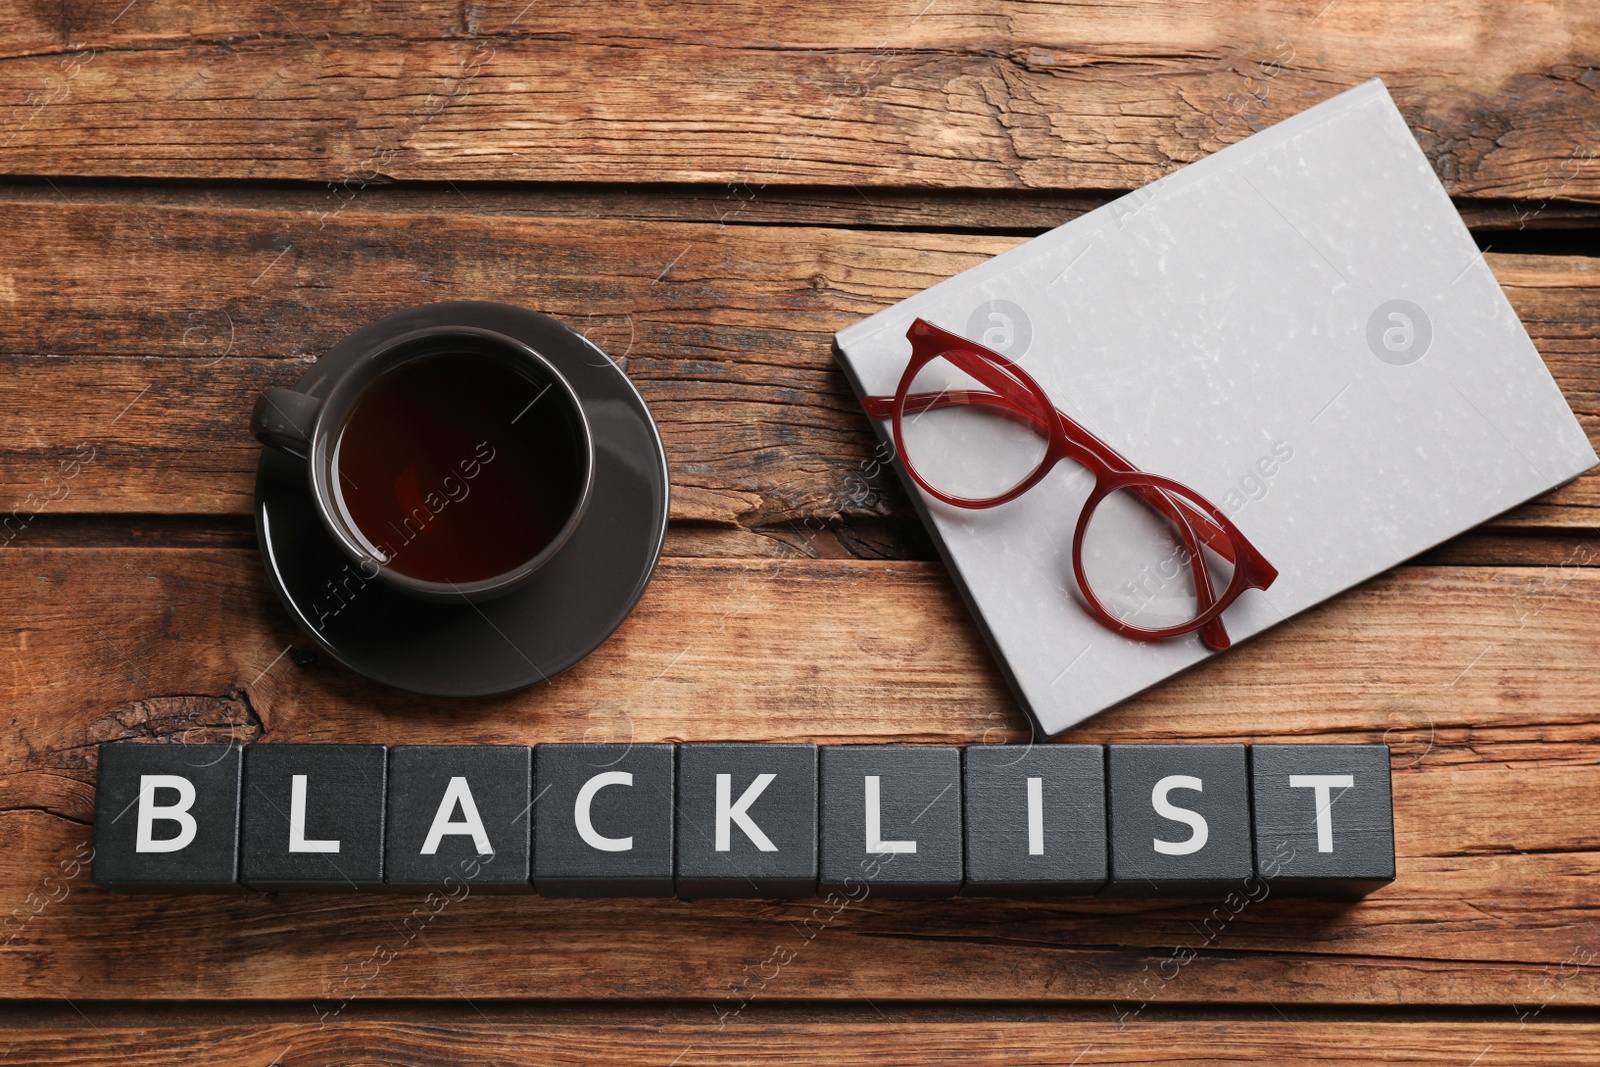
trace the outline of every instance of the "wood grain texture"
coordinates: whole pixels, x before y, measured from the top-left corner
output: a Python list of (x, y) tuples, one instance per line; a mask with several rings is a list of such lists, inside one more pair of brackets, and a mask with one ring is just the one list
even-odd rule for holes
[[(1600, 1034), (1600, 738), (1594, 680), (1600, 642), (1600, 474), (1583, 478), (1083, 725), (1070, 741), (1389, 742), (1400, 879), (1365, 901), (934, 901), (788, 902), (381, 897), (126, 898), (88, 884), (96, 742), (496, 743), (751, 740), (982, 745), (1026, 740), (1021, 717), (897, 485), (870, 464), (875, 439), (828, 352), (834, 330), (1370, 76), (1383, 77), (1579, 418), (1600, 442), (1600, 272), (1590, 236), (1600, 218), (1600, 7), (1568, 0), (1188, 2), (870, 0), (846, 7), (738, 0), (693, 11), (651, 3), (217, 0), (0, 4), (0, 648), (0, 1062), (51, 1065), (409, 1063), (1036, 1062), (1546, 1064), (1591, 1062)], [(317, 659), (266, 588), (248, 519), (257, 453), (244, 425), (255, 392), (290, 381), (349, 330), (392, 309), (460, 296), (504, 300), (554, 312), (621, 358), (661, 424), (675, 481), (668, 558), (635, 614), (594, 656), (549, 684), (495, 701), (443, 702), (388, 691)]]
[[(830, 355), (833, 331), (1017, 244), (1022, 238), (941, 233), (481, 216), (132, 206), (69, 202), (15, 202), (3, 208), (17, 240), (0, 253), (0, 371), (12, 385), (0, 395), (0, 513), (249, 513), (259, 449), (247, 432), (248, 407), (263, 386), (289, 383), (344, 334), (375, 317), (412, 304), (469, 296), (529, 305), (558, 315), (622, 360), (660, 424), (673, 471), (673, 518), (733, 528), (853, 518), (914, 518), (893, 475), (872, 461), (876, 437)], [(1487, 257), (1578, 416), (1600, 442), (1600, 260), (1581, 256), (1498, 255)], [(1498, 521), (1507, 526), (1582, 529), (1600, 526), (1600, 474), (1591, 474)], [(86, 449), (94, 458), (69, 480), (61, 464)]]
[[(767, 185), (757, 194), (733, 184), (587, 182), (525, 183), (460, 180), (369, 184), (354, 202), (325, 183), (228, 181), (223, 184), (188, 178), (153, 181), (25, 176), (0, 180), (0, 202), (96, 204), (273, 210), (331, 210), (356, 204), (361, 213), (509, 215), (536, 218), (621, 219), (646, 222), (688, 222), (725, 225), (795, 225), (931, 232), (957, 231), (1033, 236), (1109, 202), (1111, 193), (1044, 190), (887, 188)], [(1504, 251), (1528, 250), (1548, 254), (1560, 250), (1562, 241), (1579, 242), (1600, 225), (1600, 205), (1554, 198), (1500, 199), (1457, 198), (1454, 204), (1468, 226)]]
[(626, 1067), (837, 1064), (841, 1067), (902, 1063), (991, 1065), (1033, 1063), (1097, 1065), (1152, 1061), (1179, 1067), (1269, 1063), (1289, 1067), (1318, 1064), (1383, 1062), (1456, 1067), (1475, 1061), (1478, 1067), (1532, 1067), (1586, 1063), (1600, 1035), (1595, 1024), (1497, 1023), (1243, 1022), (1140, 1022), (1122, 1029), (1114, 1022), (952, 1022), (905, 1019), (892, 1005), (880, 1019), (856, 1022), (790, 1022), (753, 1007), (726, 1023), (651, 1019), (627, 1025), (466, 1021), (444, 1024), (407, 1021), (337, 1023), (320, 1029), (314, 1021), (250, 1026), (219, 1023), (138, 1027), (126, 1025), (36, 1027), (7, 1033), (12, 1058), (42, 1067), (140, 1066), (176, 1063), (201, 1049), (215, 1067), (296, 1067), (316, 1063), (376, 1063), (439, 1067), (469, 1062), (557, 1067), (601, 1062)]
[[(102, 740), (525, 744), (541, 741), (788, 740), (977, 743), (1021, 740), (1019, 717), (937, 564), (670, 560), (625, 627), (594, 656), (553, 682), (508, 698), (455, 704), (399, 695), (293, 653), (300, 641), (264, 587), (255, 555), (240, 550), (10, 549), (0, 577), (7, 673), (0, 677), (0, 746), (9, 756), (0, 784), (0, 904), (27, 917), (6, 927), (0, 984), (19, 996), (91, 998), (431, 998), (459, 983), (486, 998), (722, 998), (783, 943), (797, 954), (764, 996), (790, 998), (1413, 1004), (1600, 1004), (1600, 972), (1568, 958), (1599, 949), (1593, 880), (1600, 875), (1600, 754), (1589, 682), (1599, 649), (1600, 574), (1589, 568), (1406, 568), (1354, 591), (1071, 732), (1076, 741), (1380, 741), (1392, 744), (1399, 881), (1358, 905), (1268, 899), (1232, 911), (1216, 902), (865, 901), (818, 915), (816, 902), (459, 900), (406, 936), (417, 898), (189, 900), (120, 897), (54, 874), (89, 842), (94, 743)], [(380, 944), (397, 953), (372, 976), (361, 968)]]
[(1518, 6), (1513, 32), (1496, 0), (1441, 6), (1420, 2), (1147, 5), (883, 0), (830, 13), (799, 2), (721, 5), (713, 18), (687, 21), (670, 8), (641, 2), (595, 7), (579, 3), (299, 5), (293, 14), (262, 0), (235, 0), (198, 9), (174, 2), (90, 11), (50, 2), (4, 17), (7, 77), (0, 84), (0, 170), (26, 174), (307, 178), (362, 184), (387, 178), (706, 182), (1074, 189), (1129, 189), (1372, 76), (1384, 76), (1440, 175), (1460, 195), (1595, 200), (1600, 194), (1593, 132), (1597, 16), (1592, 4)]
[[(669, 525), (663, 551), (666, 557), (765, 560), (775, 558), (847, 559), (931, 561), (938, 557), (931, 541), (914, 514), (889, 520), (859, 519), (832, 522), (819, 528), (801, 522), (751, 528), (685, 524)], [(36, 548), (254, 548), (257, 542), (250, 515), (55, 514), (46, 511), (29, 524), (19, 545)], [(1467, 566), (1568, 567), (1594, 563), (1600, 551), (1585, 529), (1522, 529), (1489, 525), (1467, 533), (1411, 560), (1422, 565)]]

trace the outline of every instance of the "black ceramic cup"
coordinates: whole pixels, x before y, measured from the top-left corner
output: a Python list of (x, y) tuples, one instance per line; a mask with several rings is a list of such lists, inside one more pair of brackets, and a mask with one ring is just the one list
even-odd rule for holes
[(583, 518), (592, 489), (594, 454), (589, 425), (573, 388), (545, 358), (525, 344), (489, 330), (447, 326), (408, 333), (362, 355), (319, 399), (293, 389), (269, 388), (255, 401), (251, 429), (262, 444), (305, 461), (310, 494), (329, 534), (366, 578), (380, 578), (405, 594), (436, 602), (484, 601), (512, 592), (556, 556)]

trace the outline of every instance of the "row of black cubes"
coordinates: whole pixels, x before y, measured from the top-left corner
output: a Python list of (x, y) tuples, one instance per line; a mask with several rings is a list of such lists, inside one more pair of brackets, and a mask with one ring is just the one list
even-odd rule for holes
[[(1254, 879), (1280, 892), (1359, 896), (1395, 878), (1389, 753), (1386, 745), (1117, 745), (939, 746), (704, 743), (615, 745), (433, 746), (258, 744), (248, 746), (109, 743), (101, 746), (93, 878), (119, 890), (177, 892), (395, 890), (534, 891), (549, 896), (809, 897), (818, 892), (886, 896), (1196, 896), (1228, 892)], [(190, 781), (194, 838), (178, 851), (138, 851), (141, 782)], [(183, 828), (168, 813), (181, 789), (151, 792), (147, 842)]]

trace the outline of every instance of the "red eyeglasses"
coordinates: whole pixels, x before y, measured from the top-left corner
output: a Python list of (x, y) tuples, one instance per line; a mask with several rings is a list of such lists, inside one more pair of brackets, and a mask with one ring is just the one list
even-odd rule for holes
[(1043, 388), (1016, 364), (997, 353), (918, 318), (907, 331), (913, 354), (894, 395), (865, 397), (865, 408), (872, 417), (892, 419), (893, 442), (908, 474), (927, 493), (943, 503), (965, 509), (985, 509), (1012, 501), (1040, 482), (1064, 457), (1082, 464), (1096, 479), (1076, 524), (1072, 548), (1073, 574), (1088, 609), (1103, 625), (1120, 634), (1146, 640), (1165, 639), (1196, 631), (1208, 648), (1225, 649), (1231, 644), (1220, 616), (1246, 589), (1267, 589), (1278, 573), (1220, 509), (1195, 491), (1171, 479), (1144, 473), (1053, 405)]

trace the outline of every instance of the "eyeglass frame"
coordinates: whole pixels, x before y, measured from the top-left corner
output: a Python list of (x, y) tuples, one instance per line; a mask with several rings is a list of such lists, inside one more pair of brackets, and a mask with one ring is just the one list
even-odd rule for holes
[[(1037, 485), (1064, 458), (1080, 463), (1096, 480), (1082, 508), (1073, 536), (1072, 563), (1079, 590), (1096, 619), (1116, 633), (1143, 640), (1163, 640), (1198, 631), (1204, 644), (1219, 651), (1232, 645), (1220, 617), (1247, 589), (1267, 589), (1279, 573), (1214, 503), (1181, 482), (1142, 471), (1055, 406), (1041, 385), (1009, 358), (918, 317), (906, 331), (913, 352), (893, 396), (864, 396), (863, 404), (870, 416), (890, 420), (893, 445), (905, 471), (919, 488), (944, 504), (969, 510), (987, 509), (1012, 501)], [(944, 390), (918, 412), (961, 403), (978, 403), (1003, 408), (1014, 421), (1019, 418), (1047, 435), (1046, 450), (1034, 470), (1005, 492), (988, 498), (964, 498), (948, 494), (922, 477), (905, 445), (902, 426), (912, 383), (923, 368), (941, 357), (994, 393)], [(1110, 493), (1129, 487), (1180, 532), (1195, 581), (1196, 617), (1171, 627), (1139, 627), (1121, 620), (1104, 607), (1087, 579), (1082, 557), (1083, 539), (1096, 508)], [(1221, 596), (1215, 595), (1201, 540), (1226, 560), (1230, 556), (1214, 542), (1218, 533), (1234, 550), (1233, 573)], [(1211, 536), (1196, 533), (1190, 517), (1211, 521)], [(943, 406), (937, 402), (945, 397), (983, 400), (953, 399)]]

